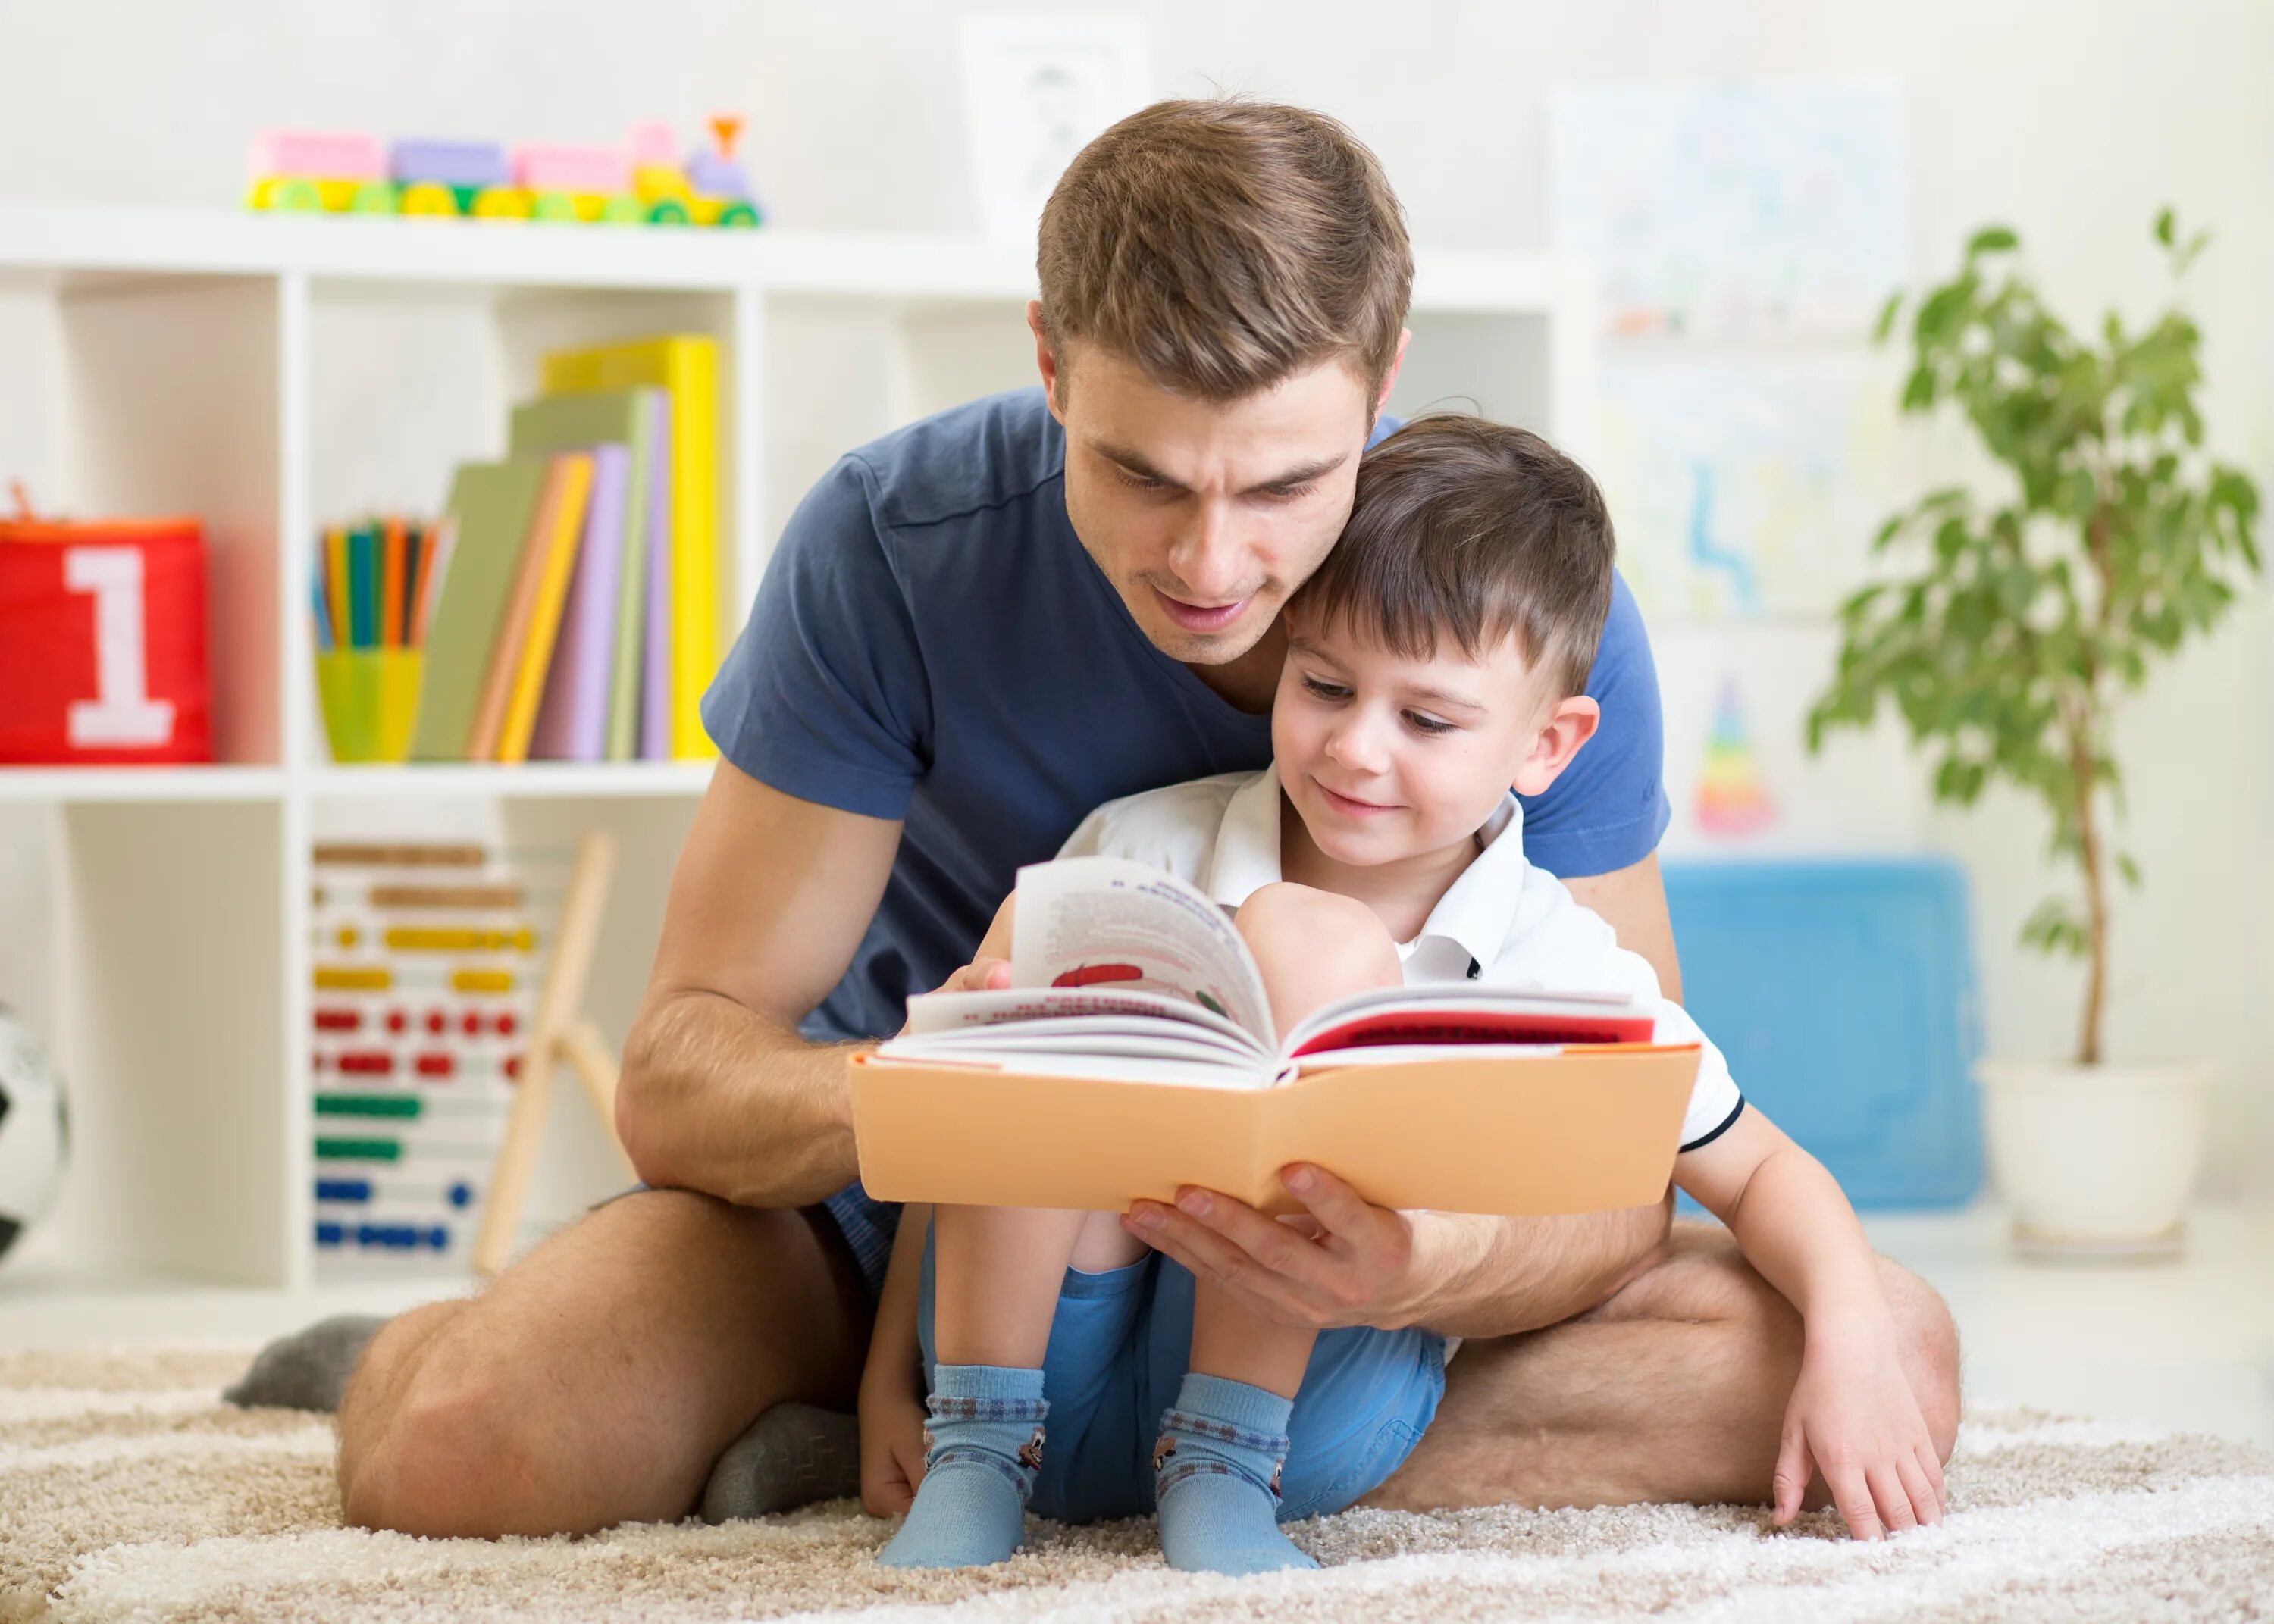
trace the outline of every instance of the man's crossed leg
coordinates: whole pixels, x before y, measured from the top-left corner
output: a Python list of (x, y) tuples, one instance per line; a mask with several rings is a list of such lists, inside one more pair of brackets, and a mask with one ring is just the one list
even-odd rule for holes
[[(372, 1340), (339, 1410), (339, 1484), (350, 1522), (429, 1535), (584, 1533), (625, 1521), (674, 1521), (696, 1508), (717, 1457), (767, 1408), (792, 1401), (851, 1409), (870, 1310), (856, 1267), (830, 1220), (817, 1211), (759, 1211), (682, 1191), (647, 1191), (609, 1202), (543, 1244), (475, 1298), (424, 1306), (391, 1321)], [(1716, 1231), (1681, 1225), (1657, 1254), (1591, 1313), (1525, 1335), (1465, 1343), (1436, 1420), (1412, 1457), (1369, 1501), (1398, 1508), (1766, 1500), (1801, 1347), (1799, 1318)], [(1944, 1306), (1916, 1276), (1883, 1263), (1906, 1366), (1939, 1452), (1946, 1457), (1956, 1431), (1956, 1338)]]

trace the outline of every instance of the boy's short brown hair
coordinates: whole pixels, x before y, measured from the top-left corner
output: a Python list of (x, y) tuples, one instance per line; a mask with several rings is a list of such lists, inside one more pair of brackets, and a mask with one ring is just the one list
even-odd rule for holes
[(1559, 686), (1558, 699), (1585, 692), (1612, 598), (1615, 539), (1607, 504), (1588, 472), (1536, 433), (1473, 417), (1447, 414), (1418, 417), (1382, 440), (1360, 462), (1351, 519), (1322, 564), (1290, 600), (1290, 613), (1344, 624), (1406, 658), (1427, 658), (1448, 637), (1472, 659), (1512, 633), (1528, 665)]
[(1344, 126), (1322, 114), (1285, 105), (1224, 99), (1159, 102), (1113, 124), (1077, 154), (1053, 191), (1041, 220), (1037, 263), (1043, 328), (1054, 350), (1070, 341), (1093, 342), (1128, 358), (1164, 387), (1216, 402), (1244, 398), (1323, 360), (1344, 357), (1369, 386), (1369, 404), (1395, 361), (1410, 297), (1412, 260), (1401, 209), (1376, 159)]

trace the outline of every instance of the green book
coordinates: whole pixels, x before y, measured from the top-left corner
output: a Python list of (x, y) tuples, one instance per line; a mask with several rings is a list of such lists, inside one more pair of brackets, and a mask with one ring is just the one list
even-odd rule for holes
[(524, 544), (547, 470), (548, 457), (513, 456), (499, 463), (464, 463), (458, 468), (446, 508), (456, 527), (426, 635), (419, 706), (410, 753), (414, 761), (467, 760), (467, 744), (496, 638), (521, 563)]
[(629, 457), (623, 485), (620, 558), (613, 571), (614, 633), (611, 654), (605, 738), (605, 758), (622, 762), (638, 757), (641, 679), (649, 575), (650, 480), (657, 476), (652, 440), (653, 402), (663, 391), (650, 387), (542, 396), (514, 410), (511, 419), (509, 448), (517, 455), (566, 451), (608, 444), (624, 445)]
[(380, 643), (380, 540), (376, 527), (364, 526), (351, 530), (348, 538), (350, 561), (351, 646), (359, 649), (373, 648)]

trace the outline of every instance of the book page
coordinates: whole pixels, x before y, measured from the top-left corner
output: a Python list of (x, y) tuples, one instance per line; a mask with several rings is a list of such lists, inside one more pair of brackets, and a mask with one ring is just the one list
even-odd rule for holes
[(1650, 1042), (1656, 1033), (1654, 1017), (1626, 994), (1513, 989), (1468, 982), (1444, 982), (1364, 992), (1321, 1008), (1305, 1019), (1289, 1035), (1283, 1050), (1288, 1057), (1309, 1060), (1344, 1051), (1383, 1045), (1547, 1045)]
[(913, 1037), (954, 1032), (986, 1035), (990, 1042), (1014, 1030), (1075, 1038), (1084, 1034), (1140, 1031), (1156, 1033), (1175, 1041), (1206, 1041), (1212, 1047), (1260, 1062), (1269, 1053), (1253, 1035), (1234, 1022), (1185, 998), (1157, 993), (1071, 988), (1016, 988), (965, 992), (937, 992), (909, 997), (905, 1036)]
[(1088, 856), (1020, 868), (1014, 898), (1013, 981), (1018, 989), (1084, 989), (1094, 992), (1151, 993), (1185, 1001), (1243, 1026), (1268, 1049), (1276, 1040), (1259, 971), (1228, 914), (1197, 889), (1163, 871), (1122, 859)]

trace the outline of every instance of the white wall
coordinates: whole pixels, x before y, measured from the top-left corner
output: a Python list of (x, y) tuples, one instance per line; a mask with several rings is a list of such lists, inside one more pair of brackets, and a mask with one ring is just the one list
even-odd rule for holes
[[(1894, 76), (1908, 94), (1915, 273), (1941, 271), (1971, 227), (1994, 218), (2018, 225), (2057, 304), (2087, 320), (2111, 300), (2136, 311), (2160, 291), (2144, 226), (2167, 199), (2220, 234), (2192, 289), (2206, 333), (2214, 436), (2274, 492), (2274, 303), (2263, 296), (2274, 242), (2274, 11), (2256, 0), (1684, 0), (1261, 4), (1137, 0), (1091, 9), (1142, 17), (1161, 93), (1236, 90), (1311, 103), (1342, 116), (1382, 154), (1426, 244), (1537, 246), (1545, 239), (1544, 94), (1570, 79), (1795, 74)], [(803, 226), (962, 231), (976, 222), (964, 163), (954, 19), (968, 7), (889, 0), (834, 5), (730, 1), (215, 0), (193, 7), (143, 0), (0, 1), (0, 57), (12, 68), (0, 109), (0, 200), (233, 207), (249, 138), (272, 123), (419, 133), (611, 140), (634, 118), (747, 112), (753, 170), (780, 222)], [(2274, 631), (2263, 607), (2159, 680), (2124, 729), (2137, 850), (2150, 888), (2118, 915), (2116, 1052), (2213, 1051), (2227, 1064), (2217, 1176), (2231, 1187), (2274, 1161), (2274, 1081), (2258, 1031), (2274, 974), (2261, 921), (2274, 915)], [(1850, 743), (1811, 770), (1780, 741), (1762, 753), (1807, 845), (1918, 840), (1962, 856), (1973, 874), (1992, 1047), (2050, 1054), (2069, 1041), (2075, 977), (2013, 951), (2014, 931), (2044, 886), (2029, 809), (1996, 799), (1965, 820), (1930, 813), (1891, 744)], [(1668, 625), (1658, 631), (1675, 786), (1689, 784), (1714, 674), (1734, 663), (1757, 693), (1789, 694), (1813, 679), (1821, 638)], [(39, 951), (37, 888), (7, 869), (19, 821), (0, 827), (0, 997)]]

